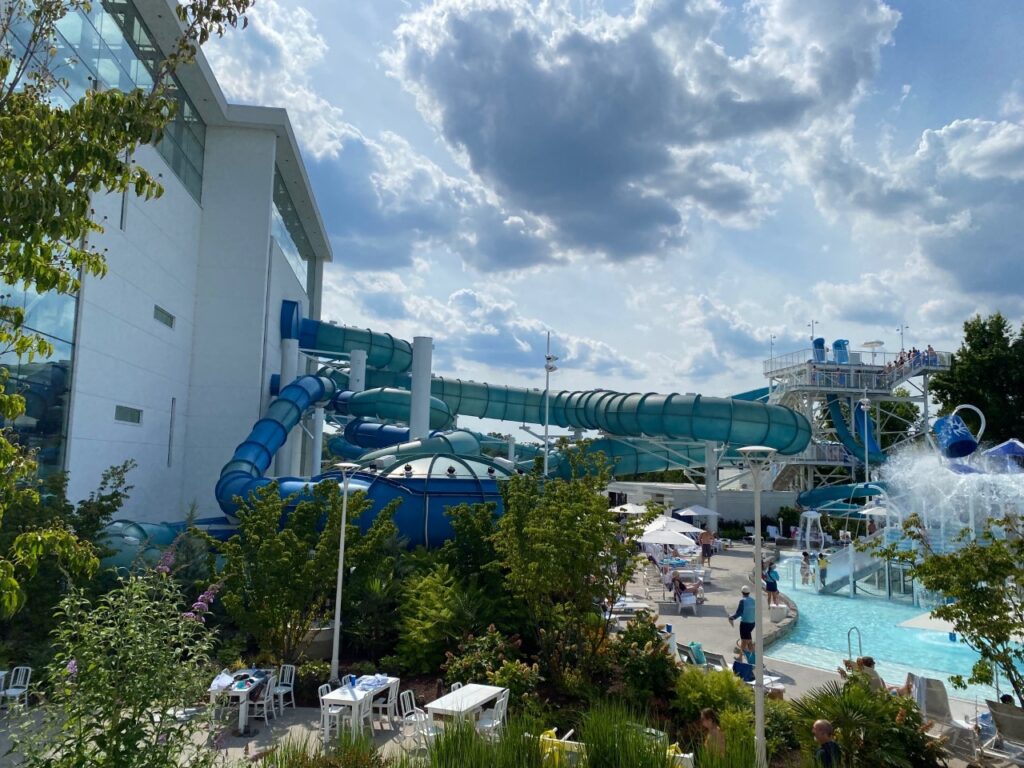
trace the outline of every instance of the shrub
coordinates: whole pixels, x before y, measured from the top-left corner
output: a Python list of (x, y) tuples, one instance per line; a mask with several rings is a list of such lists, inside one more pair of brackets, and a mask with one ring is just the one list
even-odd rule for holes
[(487, 683), (490, 675), (494, 674), (506, 660), (514, 660), (518, 655), (519, 642), (517, 638), (507, 638), (491, 624), (483, 635), (476, 637), (470, 635), (464, 643), (460, 644), (457, 654), (448, 653), (444, 668), (447, 682), (474, 682)]
[(187, 712), (198, 701), (204, 701), (211, 676), (209, 663), (212, 637), (204, 622), (213, 596), (211, 590), (189, 608), (164, 562), (156, 570), (121, 578), (113, 590), (93, 602), (75, 590), (61, 601), (54, 638), (55, 657), (48, 669), (48, 706), (41, 708), (42, 723), (15, 738), (25, 766), (55, 768), (89, 765), (116, 765), (120, 768), (176, 768), (180, 765), (199, 766), (212, 765), (218, 757), (196, 737), (207, 725), (204, 718), (177, 718), (172, 713)]
[(335, 742), (325, 751), (319, 741), (307, 737), (298, 741), (288, 739), (267, 755), (266, 763), (277, 768), (390, 768), (396, 765), (395, 761), (385, 757), (378, 752), (374, 744), (373, 739), (363, 734), (354, 734), (350, 731), (343, 731), (343, 738)]
[(298, 666), (296, 672), (296, 683), (294, 691), (297, 704), (301, 706), (319, 706), (317, 695), (317, 689), (320, 685), (329, 681), (330, 673), (330, 666), (328, 662), (316, 660), (317, 661), (307, 661)]
[(509, 689), (511, 701), (521, 700), (534, 693), (542, 678), (537, 664), (530, 664), (517, 660), (506, 659), (496, 671), (488, 673), (487, 679), (490, 684)]
[(584, 715), (579, 730), (579, 739), (586, 744), (584, 765), (588, 768), (669, 768), (673, 763), (667, 754), (667, 739), (653, 737), (645, 728), (646, 723), (637, 713), (615, 704), (599, 702)]
[(652, 697), (666, 699), (670, 697), (679, 671), (678, 665), (671, 657), (654, 619), (646, 613), (641, 613), (629, 622), (626, 627), (610, 644), (610, 651), (615, 661), (615, 689), (621, 690), (628, 703), (642, 705), (650, 701)]
[(692, 666), (685, 666), (678, 672), (673, 709), (683, 723), (694, 723), (698, 721), (701, 709), (708, 707), (722, 713), (729, 709), (742, 710), (752, 708), (753, 695), (750, 687), (731, 671), (708, 671)]

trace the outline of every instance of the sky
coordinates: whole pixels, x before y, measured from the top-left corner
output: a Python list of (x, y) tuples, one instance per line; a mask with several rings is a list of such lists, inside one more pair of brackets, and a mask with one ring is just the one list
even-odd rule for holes
[(1016, 324), (1024, 315), (1024, 45), (1024, 5), (1014, 0), (977, 3), (861, 0), (550, 0), (258, 0), (246, 30), (233, 32), (204, 49), (230, 101), (288, 108), (335, 255), (325, 274), (323, 317), (404, 337), (433, 336), (435, 373), (519, 386), (542, 386), (546, 332), (559, 359), (551, 389), (607, 389), (728, 395), (764, 385), (762, 360), (809, 347), (811, 328), (826, 339), (881, 340), (890, 352), (904, 344), (953, 351), (959, 346), (964, 319), (999, 309)]

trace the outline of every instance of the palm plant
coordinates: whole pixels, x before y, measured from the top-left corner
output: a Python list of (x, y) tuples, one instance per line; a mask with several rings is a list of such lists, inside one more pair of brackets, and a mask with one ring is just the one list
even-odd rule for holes
[(830, 721), (835, 730), (834, 740), (840, 745), (843, 768), (857, 768), (861, 766), (883, 766), (893, 768), (928, 768), (944, 764), (942, 746), (925, 735), (926, 726), (915, 703), (906, 697), (893, 696), (884, 691), (872, 691), (863, 680), (850, 680), (844, 686), (833, 680), (792, 703), (798, 733), (812, 751), (811, 731), (814, 721), (821, 719)]

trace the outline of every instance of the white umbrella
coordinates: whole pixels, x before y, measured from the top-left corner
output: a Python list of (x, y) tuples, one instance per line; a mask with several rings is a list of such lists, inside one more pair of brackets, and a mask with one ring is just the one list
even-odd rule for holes
[(645, 505), (633, 503), (627, 503), (611, 508), (612, 511), (618, 514), (637, 515), (645, 514), (649, 511)]
[(692, 548), (696, 548), (696, 542), (691, 538), (680, 532), (668, 529), (658, 529), (651, 531), (647, 531), (640, 537), (639, 541), (644, 544), (656, 544), (683, 547)]
[(703, 516), (704, 517), (715, 517), (719, 516), (717, 512), (701, 505), (693, 505), (681, 510), (673, 510), (673, 514), (685, 517)]
[(645, 532), (650, 532), (656, 530), (670, 530), (686, 534), (696, 533), (697, 534), (703, 533), (702, 529), (687, 522), (666, 517), (660, 516), (653, 521), (645, 528)]

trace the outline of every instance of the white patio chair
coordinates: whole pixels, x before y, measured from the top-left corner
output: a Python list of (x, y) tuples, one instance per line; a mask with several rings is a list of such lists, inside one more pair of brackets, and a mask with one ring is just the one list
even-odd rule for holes
[(430, 743), (444, 730), (434, 723), (426, 713), (416, 708), (416, 718), (414, 721), (414, 730), (413, 737), (414, 743), (425, 748), (429, 748)]
[(325, 702), (324, 697), (332, 691), (331, 686), (325, 683), (318, 687), (318, 696), (321, 714), (320, 725), (323, 735), (323, 741), (325, 745), (328, 743), (332, 730), (336, 732), (340, 729), (340, 717), (341, 713), (344, 708), (339, 705), (332, 705)]
[(507, 710), (509, 695), (509, 689), (504, 689), (496, 701), (494, 708), (485, 710), (476, 724), (477, 730), (483, 735), (490, 737), (496, 736), (502, 727)]
[(398, 705), (399, 685), (400, 681), (396, 679), (390, 683), (385, 695), (379, 696), (373, 700), (372, 707), (372, 713), (378, 715), (382, 720), (386, 717), (390, 728), (394, 729), (394, 723), (398, 716)]
[(684, 609), (692, 610), (694, 616), (698, 616), (698, 600), (696, 595), (688, 591), (680, 595), (677, 603), (678, 605), (678, 613), (681, 615)]
[(349, 674), (341, 676), (340, 683), (343, 686), (351, 686), (355, 685), (356, 679), (355, 675)]
[(1024, 765), (1024, 709), (1019, 708), (1012, 704), (1005, 704), (991, 700), (986, 701), (990, 711), (995, 729), (995, 735), (984, 744), (984, 753), (1016, 765)]
[(350, 708), (350, 717), (341, 722), (350, 728), (353, 733), (364, 731), (364, 726), (372, 731), (372, 723), (371, 708), (372, 700), (368, 693), (361, 698), (357, 699)]
[(29, 701), (29, 688), (32, 672), (32, 668), (27, 666), (18, 666), (13, 669), (10, 675), (6, 680), (6, 688), (0, 692), (0, 696), (7, 706), (20, 700), (27, 709)]
[(295, 665), (285, 664), (280, 667), (280, 673), (277, 684), (274, 689), (275, 707), (280, 709), (282, 716), (289, 699), (292, 707), (296, 708), (294, 696), (294, 686), (296, 673), (296, 669)]
[(256, 701), (251, 703), (252, 708), (251, 717), (255, 719), (262, 716), (264, 720), (265, 724), (269, 724), (270, 717), (276, 717), (275, 700), (276, 675), (270, 675), (260, 696)]
[(453, 692), (462, 688), (464, 683), (460, 682), (453, 682), (450, 688), (450, 692)]

